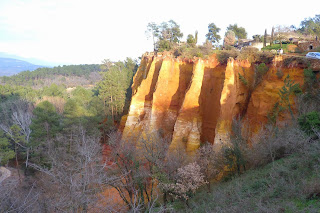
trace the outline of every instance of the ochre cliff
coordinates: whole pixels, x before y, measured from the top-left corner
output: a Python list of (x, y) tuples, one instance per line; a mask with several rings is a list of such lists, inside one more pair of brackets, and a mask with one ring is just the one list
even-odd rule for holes
[[(252, 90), (240, 80), (239, 74), (245, 78), (249, 84), (254, 81), (255, 66), (246, 61), (238, 61), (230, 58), (226, 65), (220, 64), (214, 55), (206, 59), (197, 58), (191, 59), (175, 58), (168, 54), (159, 55), (145, 54), (142, 58), (140, 66), (134, 78), (132, 89), (133, 95), (129, 111), (123, 132), (123, 137), (127, 137), (136, 132), (156, 130), (162, 135), (171, 138), (170, 150), (183, 146), (188, 152), (197, 149), (202, 142), (221, 143), (227, 141), (233, 119), (241, 115), (248, 123), (253, 132), (257, 132), (262, 125), (268, 123), (268, 116), (274, 105), (280, 98), (278, 93), (284, 84), (284, 78), (289, 74), (291, 79), (303, 86), (303, 69), (298, 66), (284, 67), (281, 55), (273, 59), (273, 63), (268, 65), (269, 69), (257, 87)], [(284, 112), (279, 118), (279, 122), (288, 120), (289, 114)], [(283, 73), (282, 77), (276, 74), (280, 69)], [(294, 111), (294, 101), (291, 97)]]

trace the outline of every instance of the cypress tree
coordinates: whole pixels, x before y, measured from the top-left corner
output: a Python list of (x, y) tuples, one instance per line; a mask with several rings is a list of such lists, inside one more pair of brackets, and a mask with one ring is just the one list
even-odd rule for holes
[(267, 37), (267, 29), (265, 29), (264, 38), (263, 47), (266, 47)]
[(274, 36), (274, 27), (272, 27), (271, 37), (270, 46), (274, 45), (273, 44)]

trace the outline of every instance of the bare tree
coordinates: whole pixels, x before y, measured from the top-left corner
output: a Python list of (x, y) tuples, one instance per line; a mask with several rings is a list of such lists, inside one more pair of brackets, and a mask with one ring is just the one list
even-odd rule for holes
[(145, 196), (147, 196), (148, 174), (144, 166), (146, 162), (145, 159), (141, 158), (138, 152), (139, 152), (136, 145), (137, 138), (130, 138), (130, 140), (121, 140), (120, 134), (116, 132), (109, 134), (109, 144), (112, 150), (111, 153), (111, 159), (114, 164), (112, 168), (108, 170), (109, 176), (116, 176), (120, 178), (115, 181), (110, 183), (110, 186), (116, 189), (124, 202), (130, 210), (138, 208), (145, 208)]
[(102, 212), (114, 210), (111, 200), (107, 196), (103, 201), (109, 205), (96, 206), (97, 202), (101, 199), (100, 193), (107, 189), (110, 182), (117, 180), (117, 177), (112, 177), (108, 176), (106, 170), (113, 165), (107, 164), (108, 160), (103, 160), (102, 152), (102, 148), (99, 141), (100, 139), (99, 135), (95, 136), (89, 136), (83, 128), (79, 127), (78, 134), (74, 135), (71, 149), (67, 149), (64, 143), (66, 139), (64, 136), (60, 136), (53, 140), (48, 142), (48, 146), (55, 147), (48, 149), (47, 156), (52, 163), (46, 168), (30, 163), (33, 168), (41, 171), (41, 179), (42, 185), (46, 198), (52, 200), (47, 205), (48, 210), (52, 211), (73, 212), (86, 212), (90, 209), (94, 209), (97, 212)]
[(197, 152), (196, 159), (196, 161), (200, 167), (203, 174), (208, 187), (208, 192), (212, 191), (211, 190), (211, 181), (218, 176), (218, 174), (222, 171), (224, 166), (223, 161), (223, 155), (221, 151), (221, 147), (218, 145), (214, 145), (209, 143), (205, 143), (207, 144), (202, 145)]
[(44, 204), (42, 198), (42, 192), (38, 185), (36, 181), (28, 179), (25, 179), (22, 184), (17, 176), (15, 171), (12, 171), (12, 175), (5, 180), (0, 184), (0, 205), (1, 209), (0, 212), (45, 212)]
[(18, 163), (17, 155), (18, 149), (17, 145), (24, 151), (26, 152), (26, 159), (25, 164), (26, 168), (28, 167), (30, 147), (29, 146), (31, 131), (30, 127), (33, 114), (32, 115), (33, 106), (25, 100), (15, 100), (8, 102), (2, 103), (0, 107), (0, 113), (2, 118), (3, 118), (0, 122), (0, 128), (4, 131), (6, 135), (14, 144), (16, 155), (16, 163)]
[(275, 126), (271, 125), (267, 125), (262, 128), (260, 132), (255, 135), (252, 140), (252, 145), (250, 153), (248, 155), (248, 160), (253, 167), (264, 165), (270, 162), (274, 162), (276, 160), (286, 156), (303, 149), (305, 145), (308, 146), (309, 139), (304, 133), (297, 125), (298, 124), (294, 123), (283, 128), (279, 129)]
[(190, 194), (194, 194), (197, 189), (201, 186), (206, 183), (200, 167), (196, 162), (194, 162), (182, 167), (177, 170), (176, 179), (174, 183), (162, 183), (161, 186), (163, 188), (171, 194), (176, 199), (180, 199), (184, 201), (188, 207), (188, 202), (187, 202), (190, 197)]
[(280, 46), (282, 49), (282, 42), (286, 40), (287, 38), (288, 33), (290, 32), (290, 28), (285, 26), (280, 26), (279, 24), (276, 28), (275, 33), (275, 35), (276, 39), (280, 42)]
[(117, 190), (120, 196), (129, 209), (134, 212), (136, 209), (151, 211), (156, 201), (163, 197), (164, 204), (163, 209), (168, 209), (167, 203), (169, 194), (170, 192), (168, 187), (162, 187), (169, 183), (176, 183), (178, 170), (180, 168), (187, 163), (186, 153), (183, 149), (179, 149), (174, 152), (167, 153), (168, 150), (169, 140), (160, 136), (157, 131), (145, 131), (149, 133), (134, 136), (125, 140), (121, 140), (119, 133), (113, 133), (109, 135), (109, 143), (111, 147), (111, 158), (115, 165), (109, 170), (110, 174), (120, 177), (117, 182), (109, 184)]

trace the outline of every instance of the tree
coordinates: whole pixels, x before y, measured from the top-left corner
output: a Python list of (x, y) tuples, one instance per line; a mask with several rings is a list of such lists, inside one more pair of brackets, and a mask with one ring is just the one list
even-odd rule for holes
[(88, 122), (87, 117), (87, 111), (83, 105), (76, 100), (71, 98), (66, 102), (64, 110), (62, 122), (63, 122), (63, 131), (64, 129), (66, 135), (69, 135), (70, 139), (69, 143), (70, 141), (71, 143), (74, 134), (78, 131), (77, 128), (79, 125), (86, 126), (87, 122)]
[(287, 39), (287, 35), (290, 31), (291, 30), (287, 27), (285, 26), (280, 26), (279, 24), (276, 28), (275, 35), (276, 39), (280, 42), (280, 46), (282, 49), (282, 42), (286, 40)]
[(111, 153), (111, 158), (114, 163), (114, 167), (112, 169), (108, 170), (109, 176), (115, 176), (122, 177), (113, 182), (110, 183), (110, 186), (116, 189), (122, 199), (129, 209), (134, 209), (137, 207), (142, 205), (141, 208), (145, 208), (145, 201), (144, 197), (145, 195), (149, 198), (148, 190), (147, 186), (150, 178), (148, 182), (149, 175), (146, 171), (144, 166), (146, 163), (145, 159), (141, 158), (139, 155), (139, 150), (137, 149), (136, 142), (137, 138), (132, 138), (129, 140), (121, 140), (121, 136), (117, 133), (111, 133), (109, 136), (109, 141), (108, 143), (112, 150)]
[(6, 138), (3, 132), (4, 131), (0, 131), (0, 166), (7, 163), (9, 160), (14, 158), (15, 156), (15, 152), (11, 149), (10, 148), (10, 144), (8, 138)]
[(314, 16), (316, 17), (306, 19), (303, 21), (302, 21), (300, 25), (302, 27), (298, 30), (301, 32), (315, 36), (320, 36), (320, 14), (318, 14)]
[(239, 42), (239, 39), (243, 39), (247, 38), (247, 33), (245, 29), (246, 28), (240, 27), (239, 28), (237, 24), (231, 25), (231, 24), (227, 27), (227, 31), (229, 31), (229, 30), (234, 32), (235, 36), (235, 37)]
[(221, 41), (221, 37), (218, 33), (220, 32), (220, 28), (217, 27), (214, 23), (210, 23), (208, 26), (208, 31), (209, 31), (206, 35), (207, 40), (211, 41), (211, 42), (213, 45), (219, 43), (220, 39)]
[(288, 74), (284, 80), (284, 85), (279, 91), (280, 102), (281, 104), (284, 108), (289, 110), (292, 120), (294, 120), (294, 115), (292, 109), (292, 104), (290, 100), (290, 96), (294, 94), (301, 93), (300, 85), (292, 80), (290, 79), (290, 75)]
[(181, 32), (180, 27), (175, 21), (171, 20), (169, 20), (168, 23), (163, 23), (162, 25), (163, 27), (161, 33), (162, 31), (162, 36), (171, 42), (177, 43), (181, 40), (179, 39), (183, 37), (183, 33)]
[(148, 22), (147, 29), (146, 33), (149, 38), (151, 34), (153, 42), (154, 50), (155, 52), (156, 50), (156, 40), (159, 36), (159, 26), (154, 23), (155, 22), (150, 22), (149, 24)]
[(224, 40), (224, 46), (230, 46), (234, 45), (235, 41), (236, 41), (235, 34), (233, 31), (229, 30), (228, 30), (225, 35)]
[(160, 51), (169, 50), (173, 48), (174, 44), (178, 43), (183, 36), (183, 34), (180, 29), (180, 27), (175, 21), (171, 20), (167, 21), (169, 22), (163, 22), (159, 25), (155, 24), (154, 22), (150, 22), (147, 27), (147, 34), (150, 35), (150, 33), (153, 37), (154, 45), (154, 50), (156, 51)]
[(51, 84), (50, 87), (45, 87), (43, 90), (43, 95), (48, 96), (53, 96), (64, 97), (65, 89), (61, 86), (59, 86), (55, 84)]
[(88, 89), (86, 89), (80, 86), (77, 86), (76, 89), (75, 89), (71, 92), (72, 98), (76, 100), (84, 106), (87, 107), (93, 95), (93, 91)]
[(266, 47), (267, 37), (267, 29), (265, 29), (264, 38), (263, 43), (263, 47)]
[[(47, 148), (44, 154), (50, 161), (50, 168), (46, 168), (35, 164), (29, 164), (35, 169), (42, 173), (42, 189), (46, 192), (46, 196), (50, 197), (51, 202), (46, 202), (46, 206), (49, 212), (53, 212), (56, 210), (63, 212), (88, 212), (89, 206), (96, 211), (93, 212), (111, 212), (112, 206), (108, 206), (108, 199), (112, 199), (109, 197), (99, 197), (102, 192), (107, 189), (109, 181), (116, 181), (118, 177), (111, 177), (107, 175), (107, 171), (112, 165), (108, 159), (103, 159), (102, 153), (102, 149), (100, 142), (100, 135), (87, 135), (86, 131), (82, 126), (78, 126), (78, 130), (72, 139), (71, 148), (64, 142), (69, 139), (62, 135), (57, 137), (52, 140), (48, 141), (47, 146), (51, 146), (55, 149)], [(102, 198), (101, 202), (107, 202), (106, 206), (99, 206), (98, 200)]]
[(190, 33), (187, 37), (187, 42), (190, 46), (194, 47), (196, 43), (195, 37), (191, 34)]
[(31, 136), (31, 140), (30, 147), (32, 148), (33, 158), (37, 158), (39, 163), (45, 163), (41, 161), (43, 154), (46, 141), (47, 142), (56, 136), (56, 135), (61, 129), (60, 121), (60, 117), (55, 108), (51, 103), (47, 101), (43, 101), (37, 105), (33, 112), (34, 116), (32, 120), (32, 124), (29, 126), (32, 132), (30, 136)]
[(272, 27), (271, 38), (270, 42), (270, 46), (274, 45), (273, 44), (274, 38), (274, 27)]
[(201, 171), (204, 176), (204, 180), (206, 181), (208, 188), (208, 192), (212, 191), (211, 190), (211, 186), (210, 181), (212, 181), (212, 179), (216, 178), (218, 174), (222, 171), (224, 166), (223, 162), (223, 158), (221, 150), (221, 146), (220, 148), (219, 145), (214, 145), (209, 143), (205, 143), (197, 150), (196, 161), (200, 167)]
[(195, 44), (197, 44), (198, 40), (198, 31), (196, 29), (195, 34)]
[(125, 70), (123, 64), (118, 64), (118, 66), (113, 66), (106, 72), (104, 72), (103, 79), (98, 84), (99, 91), (99, 95), (104, 101), (104, 105), (105, 115), (111, 114), (111, 115), (114, 121), (115, 116), (118, 115), (123, 112), (124, 107), (125, 105), (126, 95), (126, 91), (128, 87), (128, 76), (126, 72), (128, 70)]
[(195, 193), (197, 189), (206, 183), (204, 177), (205, 176), (201, 173), (201, 169), (199, 165), (195, 162), (191, 163), (183, 167), (177, 169), (176, 182), (174, 183), (162, 184), (162, 188), (165, 188), (168, 192), (176, 198), (174, 199), (180, 199), (184, 201), (188, 206), (188, 202), (187, 202), (191, 195)]
[(252, 38), (253, 38), (255, 42), (260, 42), (262, 38), (262, 36), (257, 34), (258, 35), (253, 35)]
[(240, 119), (234, 119), (232, 123), (232, 131), (230, 137), (230, 144), (225, 146), (224, 149), (224, 154), (227, 166), (232, 171), (236, 171), (239, 176), (243, 170), (246, 171), (246, 165), (247, 161), (246, 157), (248, 149), (247, 140), (248, 140), (247, 129), (242, 130), (244, 128), (243, 124)]
[(26, 154), (25, 165), (27, 169), (29, 161), (30, 139), (31, 131), (30, 127), (33, 115), (32, 112), (32, 106), (28, 102), (21, 100), (16, 100), (12, 101), (6, 102), (0, 105), (0, 112), (2, 119), (0, 123), (0, 128), (4, 132), (6, 136), (12, 143), (15, 148), (16, 161), (18, 167), (18, 151), (20, 150)]

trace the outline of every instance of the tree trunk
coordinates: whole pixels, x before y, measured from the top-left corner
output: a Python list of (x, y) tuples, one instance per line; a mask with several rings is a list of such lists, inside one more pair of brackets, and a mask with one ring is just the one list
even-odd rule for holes
[(18, 160), (17, 153), (17, 146), (15, 142), (15, 154), (16, 168), (18, 172), (19, 180), (20, 184), (21, 182), (21, 177), (20, 173)]
[(113, 102), (113, 98), (111, 95), (111, 103), (112, 117), (112, 121), (114, 121), (114, 109)]

